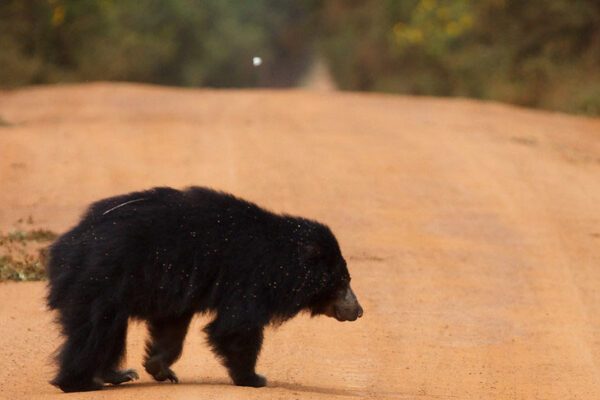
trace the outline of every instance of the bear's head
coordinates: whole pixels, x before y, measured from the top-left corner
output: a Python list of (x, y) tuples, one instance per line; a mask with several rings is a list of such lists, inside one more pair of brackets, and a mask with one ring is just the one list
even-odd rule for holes
[[(312, 315), (325, 315), (336, 319), (339, 321), (354, 321), (363, 316), (363, 310), (357, 298), (350, 285), (350, 277), (348, 273), (345, 260), (342, 258), (339, 266), (333, 266), (334, 274), (326, 274), (333, 277), (333, 282), (322, 292), (317, 296), (311, 305), (310, 310)], [(336, 279), (336, 277), (341, 277), (341, 279)]]
[(348, 271), (346, 262), (342, 255), (337, 240), (328, 227), (319, 224), (319, 229), (314, 230), (310, 241), (302, 246), (301, 256), (303, 265), (307, 265), (318, 282), (316, 293), (311, 300), (308, 308), (313, 316), (320, 315), (325, 315), (341, 321), (354, 321), (363, 316), (363, 309), (359, 303), (357, 298), (350, 285), (350, 275)]

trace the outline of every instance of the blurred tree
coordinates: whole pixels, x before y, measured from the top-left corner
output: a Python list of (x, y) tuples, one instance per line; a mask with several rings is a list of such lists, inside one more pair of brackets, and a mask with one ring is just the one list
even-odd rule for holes
[[(243, 2), (232, 0), (140, 0), (135, 2), (111, 0), (3, 0), (0, 4), (0, 84), (4, 86), (77, 80), (127, 80), (191, 86), (215, 86), (290, 85), (295, 83), (306, 65), (313, 41), (310, 13), (314, 8), (314, 1), (266, 0)], [(259, 55), (266, 61), (259, 70), (253, 67), (251, 61), (253, 55)]]
[[(123, 80), (187, 86), (243, 87), (250, 86), (287, 86), (296, 84), (317, 51), (324, 56), (340, 89), (369, 90), (415, 94), (468, 96), (576, 112), (600, 114), (600, 2), (596, 0), (300, 0), (139, 0), (135, 2), (112, 0), (0, 0), (0, 86), (8, 87), (29, 84), (89, 80)], [(259, 69), (252, 66), (252, 56), (261, 56), (264, 62)]]
[(600, 113), (600, 3), (596, 0), (550, 0), (542, 1), (486, 0), (330, 0), (322, 13), (324, 29), (322, 47), (340, 87), (355, 90), (375, 90), (416, 94), (469, 96), (579, 112)]

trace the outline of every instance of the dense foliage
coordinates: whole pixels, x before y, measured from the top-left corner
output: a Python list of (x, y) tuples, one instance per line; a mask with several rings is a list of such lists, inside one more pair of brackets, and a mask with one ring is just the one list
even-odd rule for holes
[[(0, 6), (0, 85), (15, 86), (23, 84), (89, 80), (124, 80), (188, 86), (216, 86), (291, 85), (306, 62), (310, 43), (309, 14), (310, 2), (297, 2), (293, 0), (255, 0), (251, 2), (231, 0), (145, 0), (129, 1), (107, 0), (2, 0)], [(255, 69), (248, 60), (258, 53), (266, 60), (261, 69)]]
[[(245, 1), (221, 0), (4, 0), (0, 4), (0, 85), (6, 87), (35, 83), (92, 80), (128, 80), (187, 86), (283, 86), (296, 84), (316, 52), (325, 58), (339, 87), (345, 89), (432, 95), (465, 96), (506, 101), (519, 104), (600, 115), (600, 2), (593, 0), (264, 0)], [(260, 68), (254, 68), (249, 60), (259, 54), (265, 62)]]
[(323, 10), (325, 31), (324, 48), (339, 84), (342, 88), (433, 95), (453, 95), (502, 100), (519, 104), (595, 114), (600, 114), (600, 3), (596, 0), (394, 0), (331, 0)]

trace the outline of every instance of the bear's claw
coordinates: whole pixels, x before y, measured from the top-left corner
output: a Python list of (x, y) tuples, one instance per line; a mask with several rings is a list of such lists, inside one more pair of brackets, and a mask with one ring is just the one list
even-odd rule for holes
[(147, 372), (157, 381), (163, 381), (168, 380), (173, 383), (179, 383), (178, 377), (176, 375), (171, 369), (163, 365), (159, 360), (155, 359), (149, 359), (144, 365)]
[(127, 370), (111, 371), (109, 372), (102, 377), (102, 380), (107, 383), (114, 385), (119, 385), (119, 384), (139, 379), (138, 373), (133, 369), (125, 369)]
[(160, 371), (155, 374), (153, 374), (153, 378), (158, 381), (163, 381), (168, 380), (173, 383), (179, 383), (178, 377), (176, 375), (170, 368), (167, 368)]

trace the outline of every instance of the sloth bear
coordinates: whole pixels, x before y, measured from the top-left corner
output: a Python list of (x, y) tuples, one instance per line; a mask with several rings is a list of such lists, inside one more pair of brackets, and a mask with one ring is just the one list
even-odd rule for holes
[(352, 321), (362, 316), (363, 311), (350, 287), (350, 275), (336, 239), (327, 226), (308, 219), (271, 213), (252, 203), (222, 192), (200, 187), (192, 187), (182, 191), (164, 187), (109, 198), (94, 203), (76, 226), (56, 240), (50, 248), (48, 265), (49, 287), (47, 306), (58, 311), (57, 320), (66, 339), (55, 355), (60, 369), (51, 383), (66, 392), (95, 390), (107, 383), (116, 385), (139, 378), (135, 370), (118, 370), (124, 351), (129, 318), (146, 321), (149, 330), (144, 367), (157, 381), (179, 382), (170, 366), (179, 358), (191, 318), (197, 313), (211, 313), (215, 317), (205, 328), (211, 348), (222, 361), (235, 385), (258, 387), (266, 386), (266, 379), (254, 371), (263, 340), (263, 328), (270, 323), (280, 323), (293, 317), (301, 311), (333, 317), (341, 321)]

